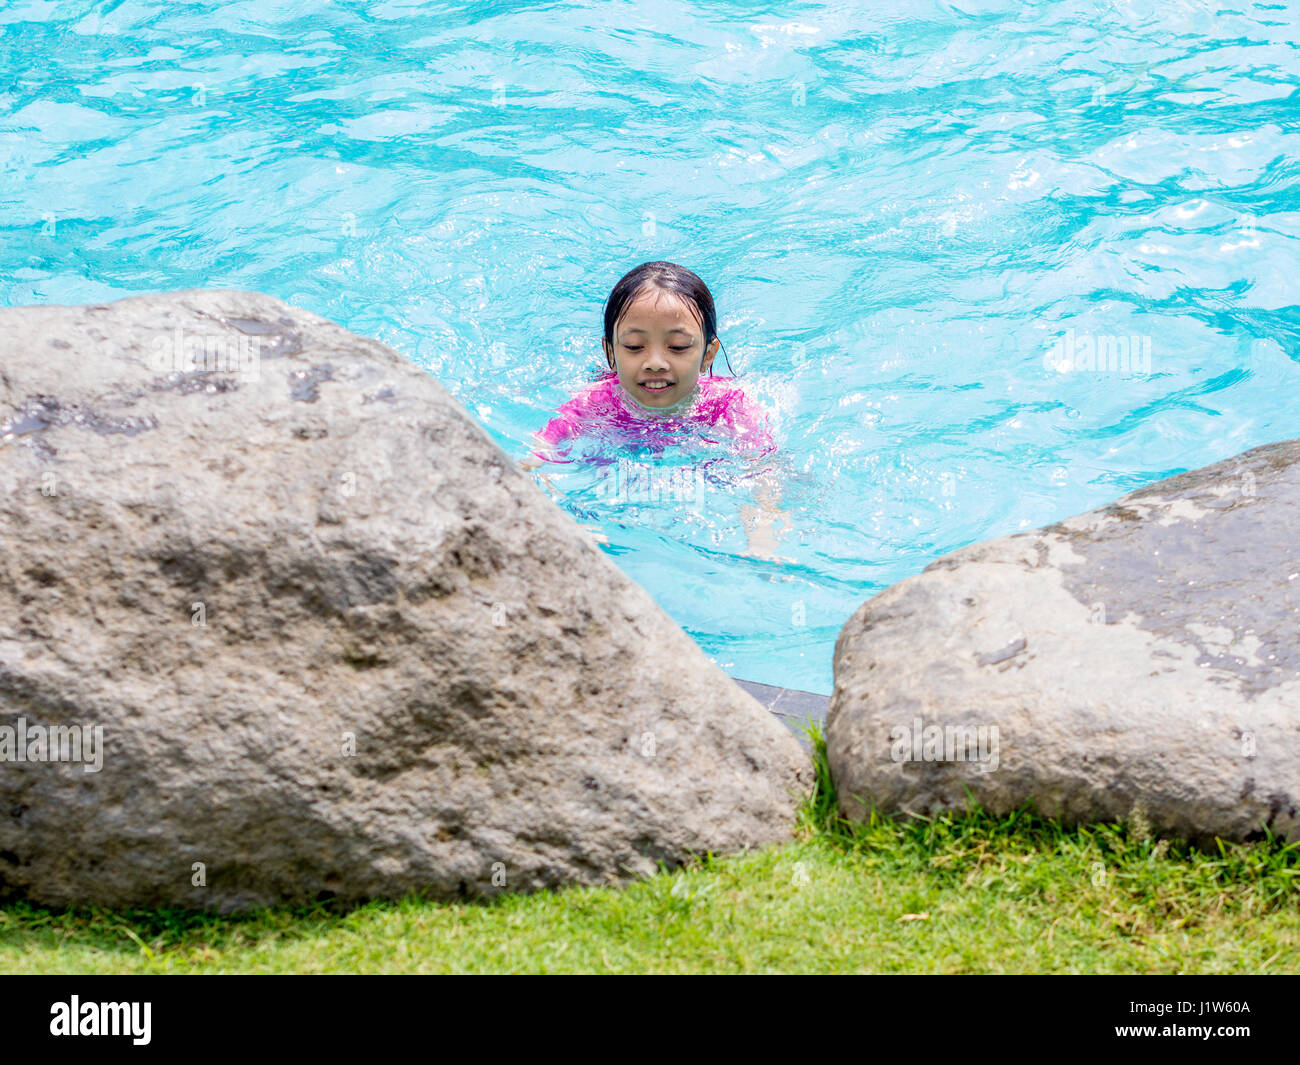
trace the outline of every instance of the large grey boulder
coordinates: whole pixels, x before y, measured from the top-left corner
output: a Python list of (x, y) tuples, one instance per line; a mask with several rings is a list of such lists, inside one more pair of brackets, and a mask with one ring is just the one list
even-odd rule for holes
[(1072, 822), (1142, 816), (1157, 830), (1194, 840), (1255, 838), (1267, 829), (1291, 840), (1300, 834), (1300, 440), (1253, 449), (1236, 458), (1154, 484), (1105, 507), (1040, 530), (975, 545), (949, 555), (863, 604), (844, 627), (835, 648), (835, 688), (827, 720), (828, 759), (846, 817), (861, 818), (872, 804), (884, 812), (929, 815), (965, 806), (968, 794), (997, 814), (1032, 800), (1041, 812)]
[(732, 852), (787, 839), (812, 771), (794, 736), (734, 683), (527, 478), (437, 382), (383, 346), (261, 294), (202, 290), (101, 305), (0, 310), (0, 891), (46, 904), (170, 905), (225, 910), (330, 897), (349, 901), (424, 891), (435, 897), (477, 896), (574, 884), (619, 883), (706, 852)]

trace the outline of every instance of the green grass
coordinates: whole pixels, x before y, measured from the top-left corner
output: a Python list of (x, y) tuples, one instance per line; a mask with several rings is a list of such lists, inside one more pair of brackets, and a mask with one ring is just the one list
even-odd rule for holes
[(723, 860), (706, 857), (687, 870), (662, 874), (625, 889), (576, 889), (476, 903), (437, 903), (416, 899), (368, 905), (344, 914), (319, 908), (269, 911), (229, 918), (175, 911), (51, 911), (21, 904), (0, 908), (0, 971), (9, 973), (306, 972), (844, 972), (1275, 973), (1300, 971), (1300, 845), (1270, 841), (1200, 850), (1152, 838), (1137, 824), (1066, 828), (1026, 810), (998, 819), (977, 809), (929, 821), (876, 820), (857, 827), (837, 818), (822, 736), (813, 731), (819, 786), (803, 808), (797, 838), (789, 844)]

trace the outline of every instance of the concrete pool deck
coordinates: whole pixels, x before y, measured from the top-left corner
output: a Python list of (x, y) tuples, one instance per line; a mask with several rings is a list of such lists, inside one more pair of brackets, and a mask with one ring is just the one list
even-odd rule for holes
[(808, 741), (799, 726), (809, 722), (815, 722), (824, 728), (830, 696), (733, 678), (739, 686), (755, 698), (771, 712), (783, 720), (805, 748), (809, 747)]

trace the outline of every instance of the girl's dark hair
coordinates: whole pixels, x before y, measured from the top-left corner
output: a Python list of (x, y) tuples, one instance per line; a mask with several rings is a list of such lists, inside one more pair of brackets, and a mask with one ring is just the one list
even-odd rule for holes
[[(694, 308), (703, 328), (705, 349), (716, 337), (717, 314), (713, 298), (706, 284), (693, 272), (675, 263), (664, 261), (642, 263), (623, 276), (614, 287), (605, 304), (603, 317), (604, 331), (604, 348), (607, 360), (612, 363), (613, 338), (615, 326), (629, 304), (651, 287), (672, 293), (683, 299)], [(726, 355), (725, 349), (721, 349), (729, 371), (734, 375)], [(710, 364), (709, 375), (714, 374)]]

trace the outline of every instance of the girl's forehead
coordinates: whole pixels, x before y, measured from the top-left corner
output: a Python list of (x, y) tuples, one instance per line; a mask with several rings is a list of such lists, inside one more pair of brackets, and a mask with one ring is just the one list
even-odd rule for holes
[(629, 318), (633, 316), (665, 320), (671, 320), (673, 324), (696, 325), (700, 323), (699, 313), (693, 302), (676, 293), (652, 286), (638, 294), (627, 304), (619, 318), (619, 326), (629, 326)]

